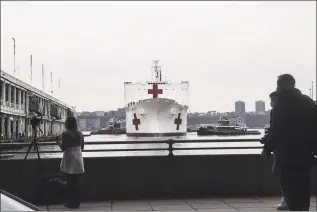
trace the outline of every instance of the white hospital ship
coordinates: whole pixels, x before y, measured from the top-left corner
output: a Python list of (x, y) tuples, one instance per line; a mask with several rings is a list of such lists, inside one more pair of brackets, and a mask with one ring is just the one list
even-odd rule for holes
[(155, 60), (153, 66), (154, 78), (152, 81), (148, 81), (144, 83), (136, 83), (124, 82), (125, 92), (126, 118), (126, 130), (127, 136), (173, 136), (186, 135), (187, 131), (187, 114), (188, 106), (189, 84), (188, 82), (172, 83), (166, 81), (162, 81), (161, 67), (158, 64), (159, 60)]

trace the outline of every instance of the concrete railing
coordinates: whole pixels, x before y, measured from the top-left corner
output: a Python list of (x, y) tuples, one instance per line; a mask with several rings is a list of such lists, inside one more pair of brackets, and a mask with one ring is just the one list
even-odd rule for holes
[[(126, 157), (84, 158), (85, 169), (85, 173), (82, 177), (82, 201), (115, 200), (119, 199), (186, 198), (217, 197), (275, 196), (281, 195), (278, 181), (271, 171), (272, 161), (272, 157), (265, 159), (258, 155), (202, 155), (198, 156), (188, 156), (166, 157), (159, 156), (145, 157)], [(44, 179), (51, 177), (59, 173), (61, 159), (53, 159), (29, 160), (0, 160), (0, 164), (2, 169), (1, 178), (1, 188), (6, 190), (32, 203), (37, 203), (41, 194)], [(311, 187), (312, 193), (316, 185), (316, 171), (313, 170), (312, 175)], [(58, 198), (53, 189), (46, 192), (52, 192), (50, 202), (58, 201)]]

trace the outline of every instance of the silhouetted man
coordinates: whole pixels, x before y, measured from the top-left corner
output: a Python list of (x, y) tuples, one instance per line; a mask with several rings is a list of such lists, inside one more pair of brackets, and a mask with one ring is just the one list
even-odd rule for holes
[(274, 152), (276, 168), (280, 170), (280, 183), (289, 210), (294, 211), (298, 211), (309, 210), (310, 200), (310, 172), (312, 167), (313, 153), (316, 149), (317, 136), (316, 135), (316, 109), (313, 101), (307, 96), (302, 94), (299, 90), (295, 88), (295, 80), (290, 74), (285, 74), (278, 77), (277, 85), (276, 102), (272, 109), (271, 120), (271, 124), (267, 142), (265, 142), (264, 149), (263, 151), (268, 153), (272, 151)]

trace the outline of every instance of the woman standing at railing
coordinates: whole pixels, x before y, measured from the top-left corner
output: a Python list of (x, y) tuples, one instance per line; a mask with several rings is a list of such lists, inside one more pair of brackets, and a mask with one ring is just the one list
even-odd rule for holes
[(75, 117), (67, 117), (65, 124), (66, 131), (62, 132), (61, 138), (62, 142), (60, 142), (60, 139), (57, 140), (58, 144), (63, 152), (63, 156), (60, 167), (62, 172), (66, 175), (67, 184), (69, 191), (69, 195), (68, 202), (65, 206), (68, 208), (79, 208), (80, 204), (79, 178), (84, 172), (84, 164), (82, 155), (82, 151), (84, 148), (84, 138), (82, 132), (78, 131), (78, 127), (77, 122)]
[[(281, 190), (281, 197), (282, 195), (281, 201), (278, 205), (276, 209), (281, 211), (288, 210), (288, 206), (287, 205), (286, 200), (283, 193), (282, 188), (280, 188)], [(274, 157), (274, 161), (272, 166), (272, 170), (273, 174), (275, 174), (279, 179), (280, 177), (280, 171), (276, 164), (275, 155)], [(270, 93), (271, 105), (272, 109), (273, 108), (275, 104), (276, 100), (277, 91)], [(264, 145), (267, 140), (269, 136), (271, 123), (270, 123), (268, 128), (266, 130), (265, 136), (261, 139), (261, 143)], [(270, 155), (271, 153), (270, 151), (269, 153), (263, 150), (262, 155)], [(270, 118), (270, 122), (271, 122), (272, 112), (271, 110)]]

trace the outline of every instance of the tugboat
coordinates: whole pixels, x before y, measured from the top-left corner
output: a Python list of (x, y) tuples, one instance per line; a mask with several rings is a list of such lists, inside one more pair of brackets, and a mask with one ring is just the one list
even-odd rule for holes
[(90, 134), (126, 134), (126, 131), (124, 127), (122, 125), (124, 124), (120, 121), (115, 121), (111, 120), (107, 128), (103, 128), (99, 130), (97, 132), (93, 132)]
[(237, 124), (233, 125), (230, 122), (229, 118), (227, 117), (220, 117), (217, 125), (206, 125), (199, 127), (197, 131), (197, 135), (226, 135), (224, 136), (233, 135), (256, 135), (261, 133), (258, 131), (254, 131), (246, 130), (248, 129), (244, 126), (241, 126)]

